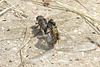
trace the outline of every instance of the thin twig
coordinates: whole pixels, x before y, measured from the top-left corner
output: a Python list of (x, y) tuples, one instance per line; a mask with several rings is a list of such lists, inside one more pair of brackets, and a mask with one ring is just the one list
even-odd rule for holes
[(22, 49), (27, 45), (25, 44), (28, 44), (31, 40), (30, 38), (18, 51), (16, 54)]
[(81, 5), (87, 10), (89, 11), (84, 5), (77, 0), (74, 0), (77, 2)]
[[(24, 59), (22, 55), (22, 50), (20, 50), (20, 59), (22, 64)], [(24, 67), (24, 64), (21, 65)]]
[(1, 0), (0, 3), (0, 4), (5, 1), (6, 0)]
[[(20, 55), (21, 63), (23, 63), (24, 57), (23, 59), (22, 53), (22, 49), (20, 49)], [(27, 32), (27, 28), (26, 27), (24, 35), (23, 44), (24, 44), (26, 37)], [(24, 67), (27, 65), (23, 64), (21, 65)]]
[(100, 46), (99, 42), (98, 44), (97, 41), (92, 38), (88, 37), (86, 38), (91, 42), (95, 44), (99, 47), (100, 47)]
[(18, 51), (16, 54), (20, 51), (22, 50), (20, 49), (23, 49), (26, 45), (27, 44), (31, 41), (30, 37), (25, 43), (25, 41), (27, 37), (26, 37), (28, 30), (27, 32), (27, 27), (25, 30), (23, 42), (24, 46), (23, 44), (22, 46)]
[[(29, 16), (27, 15), (26, 14), (15, 7), (13, 5), (12, 9), (13, 10), (20, 14), (24, 17), (27, 18)], [(12, 5), (9, 1), (5, 0), (6, 1), (4, 2), (10, 6), (12, 6)]]
[(24, 33), (24, 37), (23, 42), (24, 43), (27, 37), (26, 34), (27, 36), (28, 28), (26, 28)]
[(86, 23), (88, 23), (95, 31), (96, 32), (100, 35), (100, 30), (99, 32), (98, 27), (95, 26), (91, 21), (84, 17), (83, 18), (85, 19)]
[(0, 17), (2, 15), (12, 8), (14, 6), (10, 7), (9, 7), (0, 12)]
[(26, 67), (26, 63), (24, 63), (24, 59), (25, 60), (22, 55), (22, 50), (30, 40), (30, 39), (24, 44), (25, 41), (27, 37), (26, 34), (27, 36), (27, 30), (28, 32), (27, 27), (25, 30), (23, 42), (24, 45), (20, 48), (18, 52), (20, 52), (21, 61), (21, 65), (20, 63), (19, 67), (21, 66)]

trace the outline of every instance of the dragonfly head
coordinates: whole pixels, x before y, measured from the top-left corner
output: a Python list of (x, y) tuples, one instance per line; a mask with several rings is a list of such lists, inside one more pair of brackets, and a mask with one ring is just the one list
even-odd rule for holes
[(39, 15), (41, 16), (37, 16), (36, 19), (38, 21), (44, 19), (43, 16)]
[(52, 20), (54, 19), (51, 19), (47, 22), (50, 23), (55, 26), (56, 25), (54, 21)]

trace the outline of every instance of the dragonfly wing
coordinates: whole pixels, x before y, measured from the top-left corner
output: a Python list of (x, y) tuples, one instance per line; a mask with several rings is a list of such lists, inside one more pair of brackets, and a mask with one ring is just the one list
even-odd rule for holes
[(52, 41), (51, 40), (51, 37), (49, 33), (47, 34), (46, 35), (48, 42)]

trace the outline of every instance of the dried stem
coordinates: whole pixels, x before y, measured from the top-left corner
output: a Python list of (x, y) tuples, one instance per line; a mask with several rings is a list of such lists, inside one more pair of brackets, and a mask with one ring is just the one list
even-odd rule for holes
[[(10, 9), (14, 10), (16, 13), (20, 14), (24, 17), (27, 18), (29, 16), (27, 15), (23, 12), (18, 9), (8, 1), (6, 0), (1, 0), (0, 3), (0, 5), (3, 1), (4, 2), (8, 5), (9, 5), (10, 8), (7, 8), (1, 12), (0, 13), (1, 16), (3, 14)], [(13, 6), (13, 7), (12, 8), (12, 6)]]
[(20, 52), (20, 58), (21, 56), (20, 60), (21, 58), (21, 63), (18, 67), (22, 66), (25, 67), (26, 67), (26, 63), (24, 63), (24, 59), (25, 60), (22, 55), (22, 50), (30, 40), (30, 38), (26, 43), (25, 41), (27, 37), (26, 34), (27, 36), (27, 27), (25, 30), (23, 42), (24, 45), (21, 47), (17, 53)]
[(84, 5), (77, 0), (74, 0), (77, 2), (81, 5), (88, 11), (89, 11)]
[(9, 7), (0, 12), (0, 17), (2, 15), (12, 8), (13, 7)]
[(95, 26), (91, 21), (84, 17), (83, 18), (85, 19), (86, 23), (90, 25), (92, 29), (93, 28), (95, 31), (96, 32), (100, 35), (100, 30), (99, 32), (98, 27)]
[(64, 4), (58, 1), (54, 1), (56, 0), (52, 1), (62, 6), (68, 10), (74, 13), (76, 13), (82, 16), (84, 16), (90, 19), (99, 23), (100, 23), (100, 21), (95, 19), (96, 18), (93, 18), (90, 16), (84, 13), (77, 9), (67, 5), (68, 4)]
[(0, 4), (5, 1), (6, 0), (1, 0), (0, 3)]
[(26, 45), (28, 43), (32, 40), (29, 38), (30, 39), (25, 42), (27, 33), (27, 28), (25, 29), (25, 33), (24, 36), (25, 34), (23, 41), (23, 45), (22, 46), (16, 54), (23, 49)]
[[(14, 10), (18, 13), (22, 15), (23, 17), (27, 18), (29, 16), (27, 15), (15, 7), (13, 7), (12, 10)], [(12, 5), (9, 1), (5, 0), (8, 5), (12, 6)]]

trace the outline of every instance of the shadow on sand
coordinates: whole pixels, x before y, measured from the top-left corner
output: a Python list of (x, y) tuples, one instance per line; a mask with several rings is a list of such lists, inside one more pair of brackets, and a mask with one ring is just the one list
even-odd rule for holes
[[(39, 32), (41, 30), (37, 28), (35, 29), (36, 26), (33, 26), (31, 28), (32, 29), (32, 34), (35, 35), (35, 37), (37, 37), (38, 40), (38, 42), (35, 44), (35, 47), (37, 47), (39, 49), (45, 50), (47, 51), (54, 48), (54, 44), (50, 44), (50, 43), (48, 43), (47, 38), (45, 36), (43, 36), (42, 32)], [(38, 32), (39, 32), (39, 33)], [(38, 33), (38, 34), (37, 33)]]

